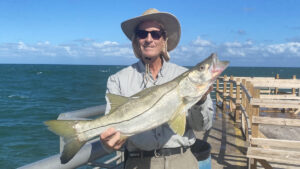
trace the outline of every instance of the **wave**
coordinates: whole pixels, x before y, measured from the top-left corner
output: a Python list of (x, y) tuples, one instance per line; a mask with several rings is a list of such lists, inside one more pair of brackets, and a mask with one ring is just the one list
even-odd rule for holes
[(26, 99), (31, 98), (29, 96), (21, 95), (9, 95), (8, 98), (21, 99)]

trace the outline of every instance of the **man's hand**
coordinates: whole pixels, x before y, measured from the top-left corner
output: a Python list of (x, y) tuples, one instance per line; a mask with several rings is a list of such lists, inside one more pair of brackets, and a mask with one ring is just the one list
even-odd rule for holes
[(105, 131), (106, 132), (101, 133), (100, 137), (102, 144), (111, 149), (115, 150), (119, 150), (125, 142), (127, 140), (121, 139), (120, 134), (121, 133), (117, 131), (113, 128), (110, 128)]
[(213, 90), (213, 85), (211, 85), (208, 90), (203, 96), (199, 102), (195, 104), (199, 105), (203, 104), (206, 100), (207, 99), (207, 95)]

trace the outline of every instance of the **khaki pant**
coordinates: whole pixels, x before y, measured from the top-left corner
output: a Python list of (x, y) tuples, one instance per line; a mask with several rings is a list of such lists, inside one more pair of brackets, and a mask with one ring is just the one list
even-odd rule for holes
[(198, 169), (198, 162), (197, 160), (191, 152), (189, 148), (185, 153), (172, 155), (170, 156), (154, 157), (148, 158), (150, 157), (144, 158), (128, 158), (125, 165), (125, 169)]

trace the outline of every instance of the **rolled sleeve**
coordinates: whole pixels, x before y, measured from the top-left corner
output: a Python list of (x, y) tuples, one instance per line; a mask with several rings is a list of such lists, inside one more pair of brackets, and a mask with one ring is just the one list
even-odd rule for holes
[(194, 105), (190, 110), (189, 108), (189, 113), (187, 119), (189, 127), (190, 127), (194, 130), (198, 131), (205, 130), (209, 130), (212, 126), (213, 119), (214, 113), (213, 104), (210, 95), (208, 95), (206, 100), (205, 101), (205, 102), (200, 105)]

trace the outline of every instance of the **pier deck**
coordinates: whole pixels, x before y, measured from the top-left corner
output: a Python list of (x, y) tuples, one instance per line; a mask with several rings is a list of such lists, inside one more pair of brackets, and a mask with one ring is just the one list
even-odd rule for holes
[(211, 155), (212, 169), (247, 169), (247, 159), (246, 155), (247, 149), (247, 144), (244, 139), (241, 132), (240, 127), (235, 124), (230, 116), (226, 113), (222, 113), (222, 109), (221, 111), (218, 107), (216, 111), (215, 121), (211, 130), (206, 132), (196, 132), (197, 138), (202, 139), (210, 143), (212, 148), (211, 151)]
[(258, 168), (273, 169), (289, 168), (296, 169), (300, 169), (300, 110), (300, 81), (293, 75), (293, 79), (284, 79), (264, 77), (235, 77), (231, 76), (230, 78), (226, 76), (217, 79), (216, 86), (216, 104), (223, 110), (218, 110), (213, 128), (208, 132), (198, 136), (208, 140), (212, 147), (212, 168), (216, 169), (223, 168), (249, 168), (254, 169)]

